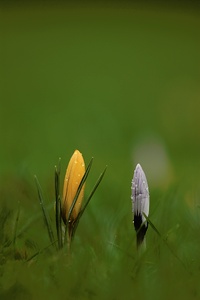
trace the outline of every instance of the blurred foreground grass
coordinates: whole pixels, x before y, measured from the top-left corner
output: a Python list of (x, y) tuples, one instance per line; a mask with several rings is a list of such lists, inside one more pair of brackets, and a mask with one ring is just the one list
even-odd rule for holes
[[(199, 213), (200, 141), (199, 137), (200, 93), (199, 85), (200, 73), (199, 11), (154, 7), (142, 8), (137, 5), (121, 6), (67, 6), (3, 7), (1, 13), (1, 56), (0, 133), (1, 137), (0, 158), (0, 174), (1, 178), (0, 193), (1, 208), (0, 215), (0, 298), (5, 299), (41, 299), (47, 295), (49, 299), (150, 299), (169, 299), (175, 297), (185, 299), (198, 299), (200, 295), (199, 287), (200, 265)], [(43, 222), (33, 178), (36, 173), (43, 187), (53, 222), (54, 184), (53, 180), (54, 166), (61, 156), (62, 177), (70, 155), (77, 148), (82, 152), (87, 163), (93, 155), (94, 162), (86, 192), (90, 189), (102, 169), (108, 164), (107, 173), (82, 219), (74, 242), (71, 260), (63, 253), (56, 253), (54, 248), (50, 247), (27, 263), (28, 258), (49, 245), (49, 241)], [(130, 184), (136, 162), (142, 163), (149, 182), (151, 200), (150, 219), (170, 245), (170, 250), (150, 227), (147, 233), (147, 252), (139, 259), (135, 249), (135, 234), (132, 223), (130, 195)], [(15, 233), (17, 214), (20, 207), (16, 242), (12, 243)]]

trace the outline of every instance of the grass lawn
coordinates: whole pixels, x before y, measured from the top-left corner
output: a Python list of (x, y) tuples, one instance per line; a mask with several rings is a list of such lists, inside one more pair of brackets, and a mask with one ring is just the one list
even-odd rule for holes
[[(109, 2), (96, 5), (82, 2), (76, 5), (69, 4), (5, 5), (1, 7), (0, 16), (1, 33), (0, 38), (0, 134), (1, 138), (0, 157), (0, 299), (7, 299), (95, 299), (119, 300), (124, 299), (200, 299), (200, 274), (200, 126), (199, 122), (200, 108), (200, 38), (200, 11), (191, 5), (151, 5)], [(39, 202), (34, 177), (35, 173), (42, 187), (47, 208), (55, 235), (54, 190), (54, 170), (61, 156), (61, 188), (68, 162), (75, 149), (80, 149), (87, 165), (94, 156), (93, 166), (86, 183), (85, 194), (87, 198), (101, 171), (108, 166), (104, 177), (82, 217), (72, 245), (70, 258), (65, 249), (58, 251), (50, 243)], [(155, 227), (149, 225), (146, 237), (147, 247), (143, 254), (139, 255), (136, 248), (136, 236), (132, 222), (131, 181), (136, 163), (141, 163), (147, 177), (150, 193), (150, 220)]]

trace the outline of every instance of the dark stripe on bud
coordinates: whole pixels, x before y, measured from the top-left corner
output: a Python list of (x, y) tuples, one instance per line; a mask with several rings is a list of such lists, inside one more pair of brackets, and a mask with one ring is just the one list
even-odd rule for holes
[(138, 215), (134, 215), (134, 226), (136, 231), (137, 243), (137, 247), (139, 247), (142, 243), (144, 239), (148, 226), (148, 223), (147, 222), (143, 223), (142, 219), (142, 215), (140, 214)]

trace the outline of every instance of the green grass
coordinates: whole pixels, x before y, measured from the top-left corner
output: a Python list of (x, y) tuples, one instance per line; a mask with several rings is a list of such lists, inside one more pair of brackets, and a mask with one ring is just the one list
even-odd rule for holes
[[(168, 7), (113, 4), (90, 5), (3, 6), (1, 12), (1, 57), (0, 134), (1, 138), (0, 161), (0, 299), (61, 299), (174, 299), (198, 299), (200, 295), (199, 283), (200, 269), (200, 205), (199, 197), (200, 163), (199, 117), (200, 113), (199, 94), (200, 65), (199, 52), (200, 47), (199, 36), (200, 25), (199, 11), (186, 7)], [(64, 249), (59, 252), (50, 244), (41, 209), (34, 180), (35, 173), (42, 187), (55, 236), (56, 232), (54, 209), (54, 176), (55, 166), (61, 156), (61, 187), (68, 161), (75, 149), (80, 149), (87, 165), (94, 155), (93, 167), (87, 180), (86, 193), (87, 197), (104, 167), (108, 165), (106, 173), (80, 221), (72, 247), (70, 260)], [(135, 165), (140, 162), (148, 179), (150, 194), (150, 220), (159, 232), (161, 238), (150, 225), (147, 234), (147, 250), (140, 258), (136, 251), (136, 238), (132, 222), (131, 203), (131, 181)]]

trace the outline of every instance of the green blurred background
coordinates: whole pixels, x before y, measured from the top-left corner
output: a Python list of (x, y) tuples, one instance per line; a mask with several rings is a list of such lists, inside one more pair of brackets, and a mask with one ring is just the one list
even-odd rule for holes
[[(171, 214), (170, 207), (175, 211), (179, 210), (184, 198), (191, 207), (197, 201), (198, 187), (200, 176), (200, 84), (200, 14), (198, 2), (115, 2), (39, 2), (35, 4), (5, 1), (1, 6), (0, 23), (1, 27), (0, 42), (0, 135), (1, 139), (0, 156), (1, 202), (17, 209), (18, 200), (22, 201), (21, 228), (31, 214), (38, 213), (39, 209), (34, 183), (34, 175), (36, 173), (49, 199), (53, 199), (54, 177), (54, 166), (61, 156), (62, 176), (74, 150), (78, 149), (82, 152), (87, 164), (93, 155), (95, 160), (87, 186), (91, 187), (102, 170), (108, 165), (106, 174), (93, 202), (89, 207), (88, 218), (79, 232), (95, 248), (88, 250), (96, 264), (94, 252), (102, 254), (102, 261), (98, 262), (99, 276), (103, 283), (107, 282), (106, 263), (110, 263), (110, 256), (103, 257), (102, 244), (109, 240), (115, 240), (114, 236), (118, 234), (123, 246), (134, 236), (131, 220), (130, 184), (135, 165), (140, 162), (147, 176), (151, 195), (151, 209), (153, 221), (157, 221), (164, 232), (177, 225), (176, 215)], [(137, 278), (147, 289), (148, 293), (143, 295), (145, 299), (161, 299), (161, 290), (156, 298), (153, 289), (157, 280), (164, 290), (161, 274), (156, 274), (148, 286), (146, 273)], [(106, 287), (110, 293), (109, 299), (118, 299), (117, 283), (122, 282), (119, 273), (112, 272), (115, 268), (109, 264), (110, 271), (115, 276), (111, 286)], [(169, 264), (162, 260), (164, 279), (172, 277), (171, 282), (183, 272), (179, 265), (174, 273), (173, 269), (164, 269)], [(11, 272), (7, 271), (2, 286), (10, 292), (1, 294), (7, 299), (12, 296), (12, 287), (15, 292), (15, 275), (10, 284), (6, 284)], [(174, 199), (169, 191), (173, 185), (183, 190), (184, 196), (174, 204)], [(39, 239), (39, 243), (44, 246), (48, 244), (48, 238), (38, 234), (33, 228), (30, 234), (34, 240)], [(190, 241), (178, 254), (197, 253), (200, 247), (192, 248)], [(125, 272), (125, 267), (130, 265), (128, 258), (114, 257), (121, 262), (118, 268)], [(122, 293), (130, 294), (131, 277), (127, 276)], [(160, 200), (168, 191), (168, 202), (159, 206)], [(32, 282), (20, 265), (20, 271), (23, 279)], [(137, 294), (142, 295), (142, 287), (135, 282)], [(181, 288), (172, 286), (168, 297)], [(97, 293), (105, 298), (100, 286), (96, 285)], [(147, 268), (150, 275), (154, 274), (154, 268), (149, 264)], [(69, 286), (76, 282), (76, 276), (73, 272)], [(43, 266), (33, 271), (42, 277), (40, 271)], [(182, 224), (181, 233), (185, 232), (186, 225)], [(196, 277), (190, 285), (195, 286), (197, 281)], [(35, 285), (41, 289), (43, 281)], [(150, 244), (154, 245), (153, 232)], [(188, 277), (183, 274), (183, 280), (188, 281)], [(88, 280), (94, 284), (92, 275)], [(43, 268), (44, 276), (49, 272)], [(188, 216), (188, 222), (195, 219)], [(94, 297), (83, 295), (90, 300)], [(163, 224), (163, 216), (168, 219)], [(95, 246), (91, 236), (95, 236)], [(81, 265), (80, 270), (88, 268)], [(166, 217), (166, 210), (170, 214)], [(189, 289), (187, 296), (191, 296)]]
[(146, 143), (149, 138), (162, 144), (176, 173), (185, 169), (188, 165), (199, 168), (199, 153), (200, 149), (199, 132), (199, 117), (200, 109), (199, 96), (200, 62), (199, 53), (200, 47), (199, 32), (200, 26), (199, 11), (195, 11), (193, 6), (178, 5), (134, 4), (121, 2), (95, 5), (91, 3), (67, 4), (57, 4), (19, 5), (2, 5), (1, 22), (1, 107), (0, 130), (1, 139), (0, 158), (1, 174), (8, 171), (16, 173), (24, 171), (46, 175), (53, 169), (59, 156), (65, 165), (75, 148), (79, 148), (87, 161), (92, 155), (100, 166), (109, 165), (109, 172), (116, 174), (119, 180), (126, 175), (127, 169), (133, 171), (133, 152), (137, 143)]

